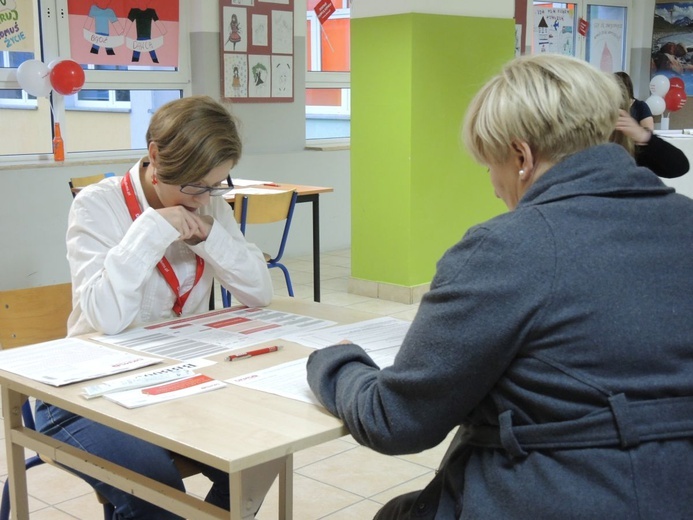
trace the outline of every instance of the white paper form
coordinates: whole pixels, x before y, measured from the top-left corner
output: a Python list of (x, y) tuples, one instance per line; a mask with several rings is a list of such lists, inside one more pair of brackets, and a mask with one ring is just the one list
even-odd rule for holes
[(162, 362), (160, 358), (122, 351), (76, 338), (66, 338), (3, 351), (0, 351), (0, 369), (20, 375), (37, 381), (55, 386), (61, 386), (72, 383), (128, 371)]
[[(285, 339), (315, 348), (322, 348), (337, 343), (343, 339), (348, 339), (364, 348), (379, 367), (384, 368), (393, 364), (394, 360), (411, 322), (390, 317), (384, 317), (367, 321), (284, 337)], [(320, 405), (307, 383), (306, 358), (296, 360), (227, 380), (228, 383), (258, 390), (305, 402)]]
[(391, 317), (383, 317), (356, 323), (287, 335), (283, 338), (313, 348), (319, 349), (336, 344), (345, 339), (359, 345), (369, 353), (379, 350), (401, 345), (411, 322)]
[(115, 335), (108, 336), (104, 335), (93, 337), (97, 341), (180, 360), (202, 358), (297, 333), (331, 325), (336, 322), (264, 308), (231, 307), (195, 316), (175, 319), (167, 322), (137, 328)]

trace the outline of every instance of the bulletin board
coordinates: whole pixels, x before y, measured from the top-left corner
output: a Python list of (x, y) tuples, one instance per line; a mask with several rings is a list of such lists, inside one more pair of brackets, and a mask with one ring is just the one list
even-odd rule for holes
[(220, 5), (221, 83), (222, 97), (237, 102), (259, 103), (278, 102), (293, 102), (294, 98), (294, 0), (220, 0)]

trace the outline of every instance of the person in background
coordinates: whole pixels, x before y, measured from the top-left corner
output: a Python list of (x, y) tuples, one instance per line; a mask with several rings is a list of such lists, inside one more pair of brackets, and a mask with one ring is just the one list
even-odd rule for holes
[(629, 75), (625, 72), (621, 71), (614, 74), (621, 82), (627, 93), (629, 101), (629, 110), (630, 114), (642, 127), (654, 131), (654, 119), (651, 111), (647, 103), (634, 97), (634, 93), (632, 81)]
[[(244, 238), (223, 195), (230, 189), (222, 184), (240, 159), (242, 147), (235, 120), (223, 105), (206, 96), (193, 96), (172, 101), (159, 108), (152, 118), (146, 136), (148, 154), (121, 177), (111, 177), (81, 190), (72, 203), (68, 219), (67, 250), (73, 289), (73, 309), (68, 321), (68, 336), (75, 336), (91, 332), (115, 334), (129, 327), (208, 310), (213, 278), (217, 278), (245, 306), (265, 306), (271, 302), (273, 288), (262, 252)], [(44, 402), (37, 402), (36, 421), (39, 431), (180, 490), (184, 490), (183, 482), (170, 453), (166, 450), (76, 415)], [(114, 505), (117, 519), (167, 520), (180, 518), (143, 500), (87, 476), (82, 477)], [(229, 475), (206, 465), (201, 471), (214, 482), (206, 501), (229, 510)]]
[(307, 360), (307, 383), (327, 410), (343, 420), (351, 435), (360, 443), (386, 455), (417, 453), (440, 444), (453, 429), (459, 428), (435, 477), (425, 489), (394, 498), (379, 511), (375, 519), (432, 519), (633, 518), (687, 518), (693, 505), (689, 479), (693, 460), (693, 319), (693, 200), (676, 192), (645, 168), (639, 168), (625, 148), (609, 141), (619, 116), (621, 90), (614, 77), (570, 56), (544, 54), (513, 59), (475, 95), (465, 116), (463, 141), (476, 161), (488, 167), (491, 185), (510, 211), (470, 229), (438, 262), (436, 273), (391, 367), (379, 368), (362, 347), (348, 342), (313, 351)]

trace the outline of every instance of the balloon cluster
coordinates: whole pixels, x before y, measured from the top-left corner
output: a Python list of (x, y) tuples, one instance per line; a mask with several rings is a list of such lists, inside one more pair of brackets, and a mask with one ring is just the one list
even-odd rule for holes
[(651, 79), (650, 86), (651, 96), (646, 99), (646, 102), (654, 116), (663, 114), (665, 110), (672, 112), (678, 111), (685, 105), (687, 98), (684, 81), (679, 77), (676, 76), (669, 78), (663, 75), (656, 75)]
[(47, 97), (52, 90), (63, 95), (70, 95), (79, 92), (84, 84), (85, 78), (84, 71), (78, 63), (72, 60), (55, 60), (47, 65), (39, 60), (32, 59), (22, 62), (17, 69), (17, 80), (21, 88), (29, 94), (38, 97)]

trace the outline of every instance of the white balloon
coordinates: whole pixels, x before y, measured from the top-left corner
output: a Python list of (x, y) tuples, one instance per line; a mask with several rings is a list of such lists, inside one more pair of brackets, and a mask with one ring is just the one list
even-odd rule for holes
[(670, 86), (669, 78), (663, 75), (655, 75), (651, 80), (649, 87), (652, 94), (663, 98), (669, 90)]
[(46, 97), (50, 94), (52, 87), (50, 80), (50, 71), (46, 65), (39, 60), (28, 60), (21, 63), (17, 70), (17, 80), (21, 88), (31, 95), (38, 97)]
[(666, 103), (663, 97), (656, 95), (652, 95), (646, 99), (646, 103), (654, 116), (660, 115), (664, 112), (666, 107)]
[(48, 67), (49, 71), (53, 69), (54, 66), (64, 60), (61, 58), (56, 58), (48, 63)]

